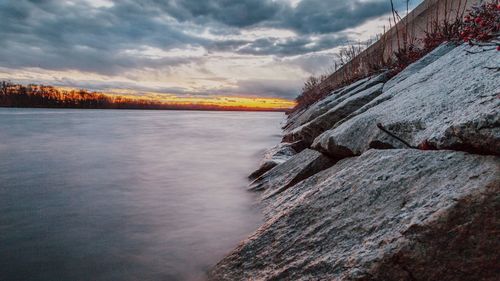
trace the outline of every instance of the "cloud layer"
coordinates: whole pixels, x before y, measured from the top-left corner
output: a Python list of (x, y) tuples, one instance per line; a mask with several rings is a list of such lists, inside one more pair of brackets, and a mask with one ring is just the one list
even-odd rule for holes
[(390, 2), (382, 0), (207, 0), (3, 0), (0, 4), (0, 78), (67, 85), (74, 84), (99, 90), (116, 87), (124, 87), (142, 91), (157, 91), (204, 94), (221, 93), (243, 95), (277, 96), (290, 98), (297, 94), (302, 79), (330, 64), (333, 50), (350, 40), (354, 40), (380, 31), (380, 26), (369, 26), (370, 23), (381, 25), (377, 19), (387, 14)]

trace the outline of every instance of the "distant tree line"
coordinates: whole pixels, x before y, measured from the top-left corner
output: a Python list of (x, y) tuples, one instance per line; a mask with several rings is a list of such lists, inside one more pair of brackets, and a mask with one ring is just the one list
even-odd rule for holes
[(37, 85), (31, 84), (26, 86), (2, 81), (0, 84), (0, 107), (50, 108), (66, 108), (89, 109), (144, 109), (167, 110), (213, 110), (236, 111), (276, 111), (271, 109), (250, 108), (241, 106), (223, 106), (204, 104), (184, 104), (168, 102), (168, 103), (150, 98), (132, 97), (126, 96), (112, 95), (84, 90), (64, 90), (58, 89), (52, 86)]

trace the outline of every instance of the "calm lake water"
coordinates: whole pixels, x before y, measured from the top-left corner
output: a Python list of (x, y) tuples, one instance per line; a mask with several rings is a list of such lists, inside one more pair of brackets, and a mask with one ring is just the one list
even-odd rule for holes
[(246, 176), (256, 168), (263, 150), (279, 142), (280, 124), (284, 114), (276, 113), (243, 113), (221, 112), (80, 110), (19, 109), (0, 109), (0, 281), (16, 281), (141, 280), (203, 280), (208, 269), (258, 227), (261, 218), (254, 194), (246, 191)]

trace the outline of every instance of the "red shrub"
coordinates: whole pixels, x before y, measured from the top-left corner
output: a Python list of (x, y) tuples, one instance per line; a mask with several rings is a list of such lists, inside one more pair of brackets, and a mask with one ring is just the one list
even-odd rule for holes
[(495, 0), (489, 2), (485, 2), (473, 7), (465, 17), (464, 20), (464, 25), (460, 34), (462, 40), (472, 45), (482, 45), (497, 46), (497, 50), (500, 50), (500, 42), (498, 38), (500, 34), (500, 6), (499, 1)]
[[(450, 20), (447, 18), (443, 21), (435, 21), (430, 24), (431, 28), (427, 30), (425, 38), (420, 40), (415, 38), (405, 38), (404, 43), (394, 53), (394, 57), (388, 61), (383, 60), (383, 52), (381, 55), (380, 63), (369, 67), (369, 72), (352, 71), (342, 82), (334, 85), (328, 85), (321, 86), (328, 77), (324, 76), (319, 79), (310, 79), (306, 84), (301, 95), (297, 99), (297, 105), (292, 111), (307, 107), (317, 101), (323, 98), (333, 90), (349, 84), (366, 77), (386, 70), (390, 70), (390, 76), (395, 75), (412, 63), (418, 60), (433, 50), (438, 46), (444, 42), (456, 42), (465, 41), (472, 45), (491, 46), (495, 47), (500, 52), (500, 0), (490, 0), (474, 6), (462, 20), (464, 10), (461, 15), (458, 10), (456, 17)], [(355, 59), (353, 57), (348, 60)]]

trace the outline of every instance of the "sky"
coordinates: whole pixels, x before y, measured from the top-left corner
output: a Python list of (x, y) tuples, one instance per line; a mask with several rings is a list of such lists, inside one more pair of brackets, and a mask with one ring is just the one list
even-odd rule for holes
[[(234, 96), (267, 97), (291, 99), (297, 96), (307, 77), (324, 73), (334, 64), (334, 55), (343, 45), (372, 38), (387, 26), (390, 7), (390, 0), (114, 0), (0, 0), (0, 79), (24, 83), (39, 83), (117, 93), (144, 93), (151, 92), (182, 96)], [(405, 0), (395, 0), (399, 10), (406, 6)], [(411, 0), (411, 7), (419, 4), (422, 0)]]

